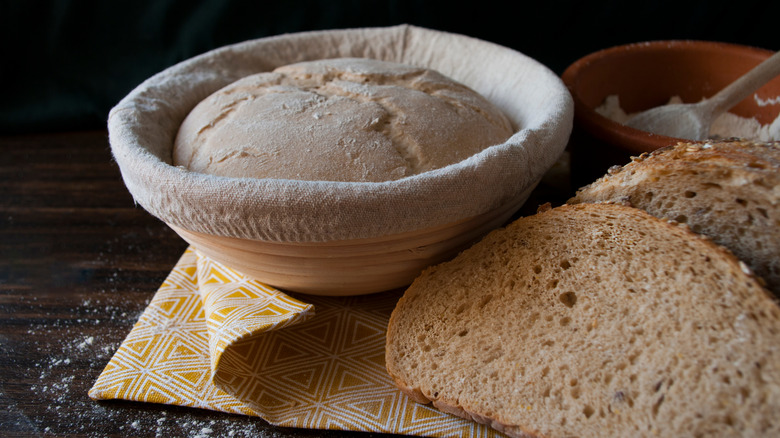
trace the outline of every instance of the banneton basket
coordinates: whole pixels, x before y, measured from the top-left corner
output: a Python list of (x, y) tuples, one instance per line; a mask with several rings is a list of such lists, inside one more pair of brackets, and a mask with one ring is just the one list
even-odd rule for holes
[[(426, 267), (449, 258), (510, 218), (565, 148), (572, 127), (573, 105), (569, 92), (558, 77), (542, 64), (514, 50), (469, 37), (405, 25), (389, 27), (304, 32), (264, 38), (219, 48), (173, 66), (146, 80), (111, 110), (108, 123), (112, 151), (126, 185), (138, 204), (167, 224), (204, 255), (267, 284), (289, 291), (323, 295), (350, 295), (372, 293), (406, 286)], [(463, 161), (444, 168), (397, 180), (377, 183), (306, 181), (220, 177), (193, 172), (171, 165), (172, 146), (180, 123), (195, 105), (216, 90), (240, 78), (291, 63), (336, 57), (361, 57), (392, 61), (434, 69), (473, 88), (504, 111), (515, 127), (515, 134), (503, 144), (495, 145)]]

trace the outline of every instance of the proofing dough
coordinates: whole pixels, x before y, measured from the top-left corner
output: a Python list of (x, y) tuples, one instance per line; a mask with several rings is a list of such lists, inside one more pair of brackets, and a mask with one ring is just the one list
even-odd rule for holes
[(357, 181), (376, 182), (394, 180), (456, 163), (492, 145), (503, 143), (513, 132), (513, 127), (501, 111), (479, 94), (433, 70), (390, 62), (360, 58), (337, 58), (293, 64), (243, 78), (219, 90), (199, 103), (181, 124), (173, 149), (173, 164), (193, 171), (221, 176), (326, 181)]

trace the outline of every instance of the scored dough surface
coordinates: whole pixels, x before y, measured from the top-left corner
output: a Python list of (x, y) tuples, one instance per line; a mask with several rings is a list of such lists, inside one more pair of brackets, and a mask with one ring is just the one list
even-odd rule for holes
[(471, 89), (432, 70), (396, 63), (360, 58), (338, 58), (287, 65), (274, 70), (245, 77), (217, 91), (196, 106), (181, 125), (173, 148), (173, 163), (193, 171), (221, 176), (304, 180), (377, 182), (393, 180), (439, 168), (458, 162), (490, 146), (504, 142), (514, 132), (511, 123), (496, 107)]

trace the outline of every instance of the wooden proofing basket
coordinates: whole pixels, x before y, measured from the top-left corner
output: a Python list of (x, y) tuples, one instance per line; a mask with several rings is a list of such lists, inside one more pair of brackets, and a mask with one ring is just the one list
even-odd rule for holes
[[(570, 94), (558, 77), (544, 66), (517, 51), (465, 36), (404, 25), (392, 27), (306, 32), (259, 39), (217, 49), (171, 67), (145, 81), (114, 107), (109, 117), (109, 133), (112, 150), (126, 185), (137, 203), (169, 225), (202, 254), (261, 281), (284, 290), (323, 295), (351, 295), (377, 292), (407, 285), (427, 266), (446, 260), (504, 222), (517, 210), (565, 147), (572, 127), (573, 107)], [(182, 120), (197, 103), (218, 89), (242, 77), (296, 62), (335, 57), (366, 57), (432, 68), (474, 89), (503, 110), (515, 126), (515, 134), (504, 143), (490, 147), (460, 163), (398, 180), (378, 183), (306, 181), (217, 177), (198, 173), (170, 165), (173, 142)]]

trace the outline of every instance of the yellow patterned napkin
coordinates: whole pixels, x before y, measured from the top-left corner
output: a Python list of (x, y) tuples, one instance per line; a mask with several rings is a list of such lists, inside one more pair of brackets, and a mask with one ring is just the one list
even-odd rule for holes
[(394, 292), (353, 297), (328, 297), (306, 296), (306, 304), (200, 255), (190, 247), (183, 255), (88, 394), (94, 399), (122, 399), (202, 408), (231, 413), (259, 416), (275, 426), (379, 432), (427, 436), (499, 436), (491, 429), (412, 402), (395, 387), (385, 369), (384, 360), (385, 331), (390, 314), (401, 292)]

